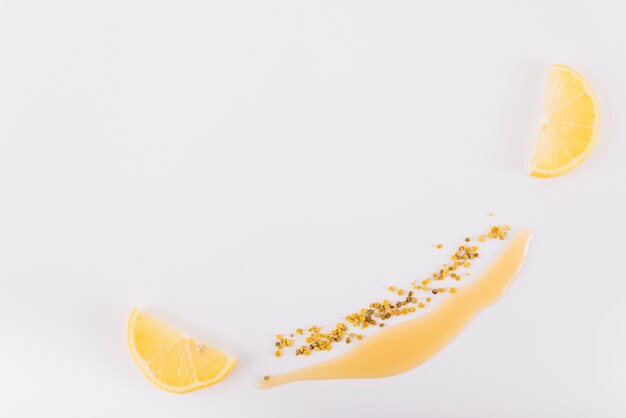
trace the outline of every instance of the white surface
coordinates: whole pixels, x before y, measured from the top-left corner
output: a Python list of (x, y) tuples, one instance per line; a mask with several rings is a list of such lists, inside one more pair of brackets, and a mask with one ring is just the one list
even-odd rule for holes
[[(626, 284), (619, 262), (624, 256), (626, 60), (626, 8), (621, 1), (427, 2), (332, 1), (273, 1), (189, 2), (119, 1), (2, 1), (0, 7), (0, 324), (3, 334), (1, 344), (0, 415), (9, 417), (264, 416), (557, 417), (624, 417)], [(301, 358), (274, 359), (272, 334), (312, 323), (331, 325), (342, 314), (382, 295), (388, 283), (402, 284), (428, 273), (444, 259), (434, 246), (480, 232), (493, 221), (534, 228), (535, 236), (527, 265), (504, 299), (483, 313), (446, 349), (426, 364), (401, 376), (380, 380), (301, 383), (261, 392), (253, 388), (261, 375), (306, 363)], [(221, 385), (185, 396), (170, 395), (151, 386), (133, 364), (125, 343), (126, 317), (136, 304), (239, 357), (238, 367)], [(539, 122), (547, 66), (558, 61), (581, 70), (598, 94), (603, 119), (598, 146), (587, 162), (567, 176), (545, 181), (525, 175)]]

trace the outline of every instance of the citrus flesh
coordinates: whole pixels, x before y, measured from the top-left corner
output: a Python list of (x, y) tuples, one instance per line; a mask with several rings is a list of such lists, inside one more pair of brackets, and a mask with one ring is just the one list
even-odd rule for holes
[(575, 70), (567, 66), (558, 64), (552, 66), (548, 81), (548, 87), (544, 103), (544, 115), (532, 162), (531, 175), (537, 177), (554, 177), (567, 173), (584, 161), (592, 151), (596, 143), (600, 119), (598, 104), (595, 95), (588, 82)]
[(230, 371), (235, 364), (235, 360), (214, 347), (199, 342), (187, 336), (180, 331), (167, 325), (161, 321), (135, 308), (131, 313), (128, 324), (128, 342), (132, 357), (144, 375), (155, 385), (167, 391), (175, 393), (185, 393), (203, 388), (221, 381)]

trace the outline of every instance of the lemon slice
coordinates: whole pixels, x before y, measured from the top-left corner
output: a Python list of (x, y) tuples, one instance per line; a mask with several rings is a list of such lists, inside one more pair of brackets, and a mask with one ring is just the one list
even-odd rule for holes
[(598, 104), (594, 93), (586, 80), (576, 71), (564, 65), (553, 65), (549, 75), (547, 92), (544, 104), (544, 112), (541, 129), (537, 142), (532, 163), (531, 175), (537, 177), (554, 177), (567, 173), (584, 161), (594, 148), (596, 142), (600, 120)]
[(214, 348), (190, 338), (181, 332), (146, 314), (135, 308), (131, 313), (128, 324), (128, 344), (134, 360), (145, 376), (157, 386), (167, 391), (177, 393), (185, 393), (206, 387), (216, 383), (223, 379), (230, 371), (235, 363), (234, 359)]

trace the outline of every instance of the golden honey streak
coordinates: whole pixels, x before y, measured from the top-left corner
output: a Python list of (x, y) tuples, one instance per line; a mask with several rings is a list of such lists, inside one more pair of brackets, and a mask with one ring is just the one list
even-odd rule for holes
[(348, 352), (332, 360), (293, 371), (264, 378), (256, 387), (264, 389), (296, 381), (310, 380), (364, 378), (378, 378), (398, 374), (416, 367), (434, 355), (462, 330), (477, 313), (499, 299), (519, 271), (525, 259), (531, 236), (530, 231), (523, 230), (516, 233), (497, 258), (475, 282), (457, 291), (455, 295), (446, 299), (430, 313), (418, 318), (387, 328), (368, 338)]

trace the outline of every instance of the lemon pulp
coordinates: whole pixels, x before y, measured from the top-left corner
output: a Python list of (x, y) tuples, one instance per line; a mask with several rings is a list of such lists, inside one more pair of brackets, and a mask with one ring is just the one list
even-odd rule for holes
[(227, 375), (235, 364), (235, 360), (214, 347), (199, 342), (187, 336), (180, 331), (147, 314), (136, 308), (131, 313), (128, 324), (128, 342), (132, 357), (144, 375), (157, 386), (167, 391), (175, 393), (184, 393), (203, 388), (219, 382)]
[(537, 177), (554, 177), (567, 173), (584, 161), (592, 151), (596, 143), (600, 119), (598, 103), (594, 93), (586, 79), (572, 68), (560, 64), (552, 66), (549, 76), (541, 127), (532, 162), (531, 175)]

